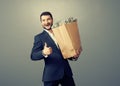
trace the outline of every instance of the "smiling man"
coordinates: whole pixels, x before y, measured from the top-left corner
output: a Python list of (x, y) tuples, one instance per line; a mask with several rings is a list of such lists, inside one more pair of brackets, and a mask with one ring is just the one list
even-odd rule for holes
[(75, 86), (74, 79), (73, 81), (72, 71), (67, 59), (64, 59), (58, 45), (56, 40), (55, 39), (54, 34), (51, 27), (52, 27), (53, 23), (53, 18), (51, 13), (49, 12), (43, 12), (42, 14), (41, 12), (40, 18), (41, 24), (43, 28), (43, 32), (35, 36), (34, 41), (34, 43), (31, 54), (31, 59), (35, 61), (37, 60), (41, 60), (43, 59), (45, 63), (43, 74), (43, 79), (42, 79), (44, 83), (44, 86), (59, 86), (57, 85), (61, 84), (61, 86)]

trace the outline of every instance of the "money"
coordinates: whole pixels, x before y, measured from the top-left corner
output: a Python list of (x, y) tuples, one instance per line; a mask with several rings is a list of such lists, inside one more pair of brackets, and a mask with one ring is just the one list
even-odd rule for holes
[(53, 25), (53, 29), (54, 28), (61, 26), (62, 24), (66, 24), (74, 22), (78, 21), (76, 20), (78, 19), (71, 17), (68, 18), (57, 22)]

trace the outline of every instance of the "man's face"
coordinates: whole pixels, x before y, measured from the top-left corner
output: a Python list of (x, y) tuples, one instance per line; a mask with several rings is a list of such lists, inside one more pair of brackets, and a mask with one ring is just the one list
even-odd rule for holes
[(45, 15), (41, 16), (41, 21), (42, 27), (48, 30), (51, 29), (51, 28), (53, 24), (53, 19), (48, 15)]

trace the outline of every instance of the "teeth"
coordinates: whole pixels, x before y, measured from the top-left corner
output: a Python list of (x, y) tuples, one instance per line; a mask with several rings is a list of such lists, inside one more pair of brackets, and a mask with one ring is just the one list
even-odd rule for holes
[(50, 26), (50, 24), (48, 25), (44, 25), (46, 26)]

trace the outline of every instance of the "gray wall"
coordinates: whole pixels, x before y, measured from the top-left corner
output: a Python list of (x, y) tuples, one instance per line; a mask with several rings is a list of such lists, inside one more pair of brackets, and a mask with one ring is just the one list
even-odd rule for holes
[(43, 61), (36, 61), (38, 62), (31, 61), (30, 57), (31, 47), (32, 49), (34, 35), (35, 35), (42, 31), (41, 26), (39, 20), (39, 14), (43, 11), (51, 11), (54, 17), (54, 22), (72, 16), (78, 19), (79, 30), (80, 32), (83, 49), (83, 51), (78, 61), (74, 62), (70, 62), (74, 74), (74, 78), (77, 86), (119, 86), (120, 84), (120, 48), (120, 0), (58, 0), (4, 0), (0, 0), (0, 86), (42, 86), (42, 73), (44, 64)]

